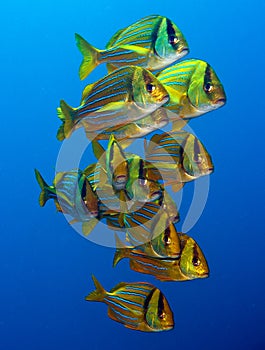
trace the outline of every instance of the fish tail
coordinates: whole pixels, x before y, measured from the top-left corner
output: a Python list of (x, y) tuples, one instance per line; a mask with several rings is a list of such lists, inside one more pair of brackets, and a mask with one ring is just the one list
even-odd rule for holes
[(85, 297), (85, 300), (90, 301), (103, 301), (107, 293), (106, 291), (99, 282), (93, 274), (92, 277), (92, 278), (95, 285), (96, 289), (89, 294)]
[(85, 79), (91, 72), (99, 63), (100, 55), (100, 50), (97, 49), (90, 44), (83, 38), (78, 34), (76, 32), (75, 37), (77, 46), (83, 56), (83, 60), (80, 66), (79, 71), (79, 76), (81, 80)]
[(116, 247), (116, 251), (114, 255), (113, 262), (113, 267), (117, 267), (116, 266), (120, 260), (121, 260), (124, 258), (129, 257), (130, 253), (130, 248), (127, 248), (124, 244), (115, 233)]
[(63, 100), (61, 100), (59, 109), (58, 107), (57, 109), (57, 113), (58, 117), (62, 122), (63, 123), (59, 128), (57, 132), (57, 138), (59, 141), (63, 141), (64, 139), (69, 137), (73, 129), (75, 122), (75, 109), (70, 106)]
[(38, 170), (36, 168), (35, 171), (35, 175), (38, 183), (42, 191), (41, 192), (39, 198), (39, 203), (42, 208), (48, 200), (51, 198), (53, 198), (51, 195), (52, 193), (50, 189), (50, 187), (45, 181)]

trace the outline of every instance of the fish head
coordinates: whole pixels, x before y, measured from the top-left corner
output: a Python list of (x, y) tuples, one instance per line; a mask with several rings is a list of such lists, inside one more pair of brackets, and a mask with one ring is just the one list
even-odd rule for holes
[(150, 112), (150, 113), (154, 111), (164, 104), (169, 101), (169, 95), (166, 89), (152, 73), (145, 69), (139, 67), (135, 67), (135, 72), (133, 77), (132, 86), (132, 98), (134, 102), (139, 108), (143, 109), (146, 113)]
[(202, 114), (221, 107), (226, 103), (226, 97), (224, 89), (220, 81), (212, 67), (207, 63), (203, 61), (198, 60), (197, 68), (194, 71), (190, 81), (187, 93), (188, 99), (191, 105), (197, 110), (198, 114)]
[(133, 155), (129, 160), (129, 173), (130, 175), (129, 180), (126, 185), (126, 189), (130, 197), (136, 201), (143, 202), (152, 202), (157, 200), (162, 197), (163, 192), (161, 186), (157, 180), (152, 177), (150, 178), (152, 174), (151, 169), (148, 169), (147, 162), (137, 155)]
[(197, 178), (201, 176), (207, 175), (213, 172), (214, 167), (212, 162), (211, 157), (203, 145), (198, 139), (198, 138), (191, 134), (189, 134), (186, 138), (184, 143), (182, 147), (182, 165), (183, 169), (187, 176), (193, 178)]
[(187, 42), (179, 28), (168, 18), (163, 18), (159, 27), (156, 39), (154, 43), (154, 51), (156, 55), (164, 61), (169, 64), (178, 60), (188, 54), (189, 50)]
[(180, 260), (180, 268), (183, 274), (190, 279), (201, 278), (209, 277), (209, 270), (208, 265), (204, 255), (202, 251), (196, 242), (190, 237), (184, 234), (179, 235), (180, 238), (182, 249)]
[(85, 179), (82, 189), (81, 195), (84, 203), (87, 210), (88, 211), (87, 216), (91, 218), (92, 217), (97, 217), (99, 213), (99, 200), (96, 194), (93, 190), (88, 180), (86, 179)]
[(107, 171), (110, 181), (115, 189), (118, 190), (124, 189), (128, 180), (128, 166), (126, 157), (124, 152), (121, 146), (114, 136), (111, 134), (106, 152), (106, 165)]
[(151, 240), (151, 244), (153, 249), (160, 257), (171, 258), (175, 259), (179, 257), (181, 252), (180, 241), (174, 224), (169, 221), (168, 214), (162, 210), (161, 212), (156, 220), (156, 223), (153, 228), (153, 237), (156, 237)]
[(144, 202), (152, 202), (158, 200), (162, 195), (162, 191), (160, 186), (157, 182), (150, 180), (145, 179), (147, 178), (139, 178), (137, 179), (131, 183), (131, 189), (127, 191), (130, 192), (135, 201)]
[(146, 300), (146, 302), (144, 306), (145, 310), (145, 320), (148, 326), (154, 331), (171, 330), (174, 326), (174, 320), (172, 310), (171, 310), (167, 300), (163, 294), (159, 289), (155, 288), (149, 295)]

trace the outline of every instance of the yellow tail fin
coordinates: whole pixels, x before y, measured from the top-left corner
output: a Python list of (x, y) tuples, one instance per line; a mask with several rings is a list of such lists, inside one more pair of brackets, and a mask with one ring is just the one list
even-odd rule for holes
[(91, 72), (99, 63), (99, 57), (100, 51), (91, 45), (83, 38), (78, 34), (76, 32), (75, 37), (77, 46), (82, 54), (83, 56), (83, 60), (80, 66), (79, 71), (79, 76), (81, 80), (85, 79)]
[(95, 285), (96, 289), (93, 291), (88, 295), (84, 298), (88, 301), (103, 301), (107, 293), (100, 283), (99, 282), (93, 274), (92, 277), (92, 278)]

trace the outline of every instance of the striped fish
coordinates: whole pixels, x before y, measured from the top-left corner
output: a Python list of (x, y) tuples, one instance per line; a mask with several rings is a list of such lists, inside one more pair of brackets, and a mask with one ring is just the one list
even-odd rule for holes
[(132, 201), (141, 201), (139, 202), (154, 201), (162, 197), (163, 189), (159, 183), (159, 178), (154, 179), (152, 175), (152, 168), (147, 166), (146, 162), (136, 155), (124, 152), (120, 144), (112, 134), (111, 134), (106, 152), (97, 140), (93, 140), (92, 142), (94, 154), (98, 160), (98, 164), (88, 166), (84, 172), (95, 190), (95, 188), (103, 190), (102, 186), (108, 182), (108, 184), (113, 186), (114, 193), (125, 189), (128, 196)]
[(211, 157), (201, 142), (193, 135), (185, 131), (179, 131), (154, 135), (147, 146), (145, 143), (145, 157), (147, 161), (151, 163), (153, 167), (157, 169), (163, 180), (165, 186), (188, 182), (202, 176), (210, 174), (213, 170), (213, 165)]
[(81, 105), (76, 108), (71, 108), (63, 99), (60, 103), (60, 107), (57, 110), (58, 116), (62, 123), (57, 133), (57, 139), (62, 140), (69, 137), (74, 130), (83, 126), (91, 132), (103, 130), (107, 128), (119, 126), (133, 122), (142, 118), (153, 112), (166, 102), (168, 101), (168, 93), (154, 75), (145, 69), (139, 67), (127, 66), (119, 69), (102, 78), (93, 84), (88, 85), (84, 90)]
[(124, 258), (129, 258), (131, 269), (137, 272), (153, 275), (157, 279), (163, 281), (182, 281), (200, 278), (205, 278), (209, 276), (209, 268), (204, 255), (197, 242), (187, 235), (179, 232), (179, 237), (181, 244), (181, 256), (177, 259), (165, 259), (167, 258), (160, 259), (145, 255), (140, 251), (134, 248), (122, 247), (117, 248), (113, 261), (113, 266), (116, 266), (119, 261)]
[(163, 70), (157, 74), (158, 79), (165, 87), (171, 97), (164, 107), (174, 112), (175, 114), (170, 114), (171, 119), (173, 122), (175, 117), (180, 118), (189, 119), (203, 114), (223, 106), (226, 102), (226, 97), (224, 89), (220, 81), (212, 67), (207, 62), (200, 60), (191, 59), (183, 61)]
[(113, 135), (111, 135), (109, 141), (105, 156), (106, 160), (106, 169), (109, 180), (115, 190), (125, 189), (129, 176), (129, 168), (127, 159), (125, 154), (122, 148)]
[[(73, 217), (72, 223), (78, 221), (84, 224), (83, 234), (89, 234), (88, 227), (93, 228), (98, 221), (100, 215), (99, 208), (99, 201), (97, 196), (86, 177), (81, 170), (78, 169), (67, 172), (58, 172), (56, 175), (52, 186), (49, 186), (42, 177), (38, 170), (35, 170), (36, 178), (41, 188), (41, 193), (39, 199), (40, 206), (44, 206), (47, 200), (52, 199), (54, 200), (56, 207), (58, 211), (69, 215)], [(93, 226), (87, 224), (87, 222), (93, 220)]]
[(134, 202), (132, 206), (128, 209), (128, 199), (126, 196), (125, 192), (121, 192), (120, 201), (120, 213), (109, 215), (106, 212), (107, 223), (110, 229), (117, 230), (121, 230), (126, 232), (126, 238), (130, 245), (134, 246), (143, 253), (156, 257), (164, 257), (177, 258), (180, 254), (180, 243), (176, 229), (172, 221), (172, 219), (160, 204), (157, 204), (153, 202), (147, 202), (143, 205), (139, 202)]
[[(151, 222), (151, 238), (144, 243), (139, 245), (130, 246), (131, 251), (135, 254), (145, 255), (150, 257), (159, 258), (166, 258), (175, 259), (179, 257), (181, 252), (180, 240), (175, 226), (172, 222), (168, 221), (168, 217), (165, 212), (161, 211), (154, 220), (154, 222)], [(116, 235), (116, 245), (123, 248), (124, 246), (119, 240)], [(132, 238), (128, 240), (131, 244)]]
[(131, 245), (136, 246), (140, 245), (147, 242), (152, 238), (153, 234), (153, 226), (155, 223), (154, 218), (158, 215), (160, 210), (160, 206), (151, 202), (142, 203), (138, 202), (130, 202), (127, 196), (125, 191), (120, 191), (120, 208), (119, 213), (113, 215), (107, 216), (107, 223), (110, 229), (121, 229), (126, 231), (127, 239)]
[(94, 47), (78, 34), (75, 35), (77, 45), (83, 56), (83, 60), (80, 66), (79, 73), (80, 79), (86, 78), (95, 67), (102, 63), (107, 63), (109, 72), (128, 64), (142, 67), (152, 71), (153, 70), (161, 69), (167, 66), (185, 56), (189, 51), (187, 43), (182, 33), (176, 25), (169, 19), (165, 17), (157, 15), (152, 15), (139, 20), (126, 28), (122, 29), (115, 33), (106, 46), (106, 50), (99, 50)]
[(108, 316), (115, 321), (122, 323), (126, 328), (147, 332), (153, 332), (169, 330), (174, 327), (174, 323), (173, 314), (167, 300), (160, 290), (151, 284), (143, 282), (126, 283), (122, 282), (117, 285), (109, 292), (106, 291), (94, 276), (92, 276), (96, 289), (89, 294), (85, 299), (88, 301), (93, 301), (104, 302), (108, 307)]
[(136, 155), (131, 155), (128, 159), (129, 178), (126, 184), (126, 191), (130, 199), (141, 202), (152, 202), (157, 200), (162, 197), (163, 193), (163, 188), (159, 182), (159, 178), (152, 176), (153, 168), (147, 165), (143, 159)]

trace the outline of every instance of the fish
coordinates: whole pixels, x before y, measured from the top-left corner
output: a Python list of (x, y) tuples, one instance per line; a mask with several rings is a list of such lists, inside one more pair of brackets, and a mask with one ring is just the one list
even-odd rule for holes
[[(166, 258), (175, 259), (179, 257), (181, 253), (181, 248), (179, 236), (174, 223), (170, 222), (168, 216), (166, 212), (160, 211), (154, 219), (154, 222), (151, 222), (151, 234), (149, 234), (150, 240), (146, 239), (145, 243), (138, 245), (131, 245), (131, 251), (136, 254), (142, 254), (150, 257), (159, 258)], [(122, 247), (123, 247), (117, 236), (116, 237), (116, 245)], [(129, 242), (135, 241), (130, 237)], [(125, 227), (129, 224), (125, 223), (124, 225)], [(148, 237), (148, 231), (146, 235)]]
[(158, 80), (162, 83), (169, 93), (169, 101), (162, 106), (173, 112), (168, 115), (171, 121), (174, 121), (175, 117), (186, 119), (190, 119), (224, 106), (226, 102), (226, 95), (222, 84), (213, 68), (205, 61), (194, 59), (189, 59), (168, 67), (157, 74)]
[[(80, 169), (76, 169), (66, 172), (58, 172), (54, 178), (53, 185), (49, 186), (45, 181), (38, 170), (35, 168), (35, 174), (38, 184), (40, 185), (41, 191), (39, 198), (39, 202), (40, 206), (44, 206), (48, 199), (52, 199), (54, 200), (57, 211), (74, 217), (71, 223), (78, 222), (83, 222), (83, 232), (85, 235), (89, 234), (91, 229), (96, 225), (99, 219), (100, 215), (99, 201), (89, 182)], [(90, 221), (89, 224), (86, 222)]]
[(179, 258), (175, 259), (162, 258), (162, 259), (146, 255), (134, 248), (126, 247), (120, 245), (116, 250), (113, 261), (113, 268), (117, 265), (119, 261), (125, 258), (129, 258), (131, 269), (137, 272), (153, 275), (157, 279), (161, 281), (184, 281), (201, 278), (207, 278), (209, 275), (209, 268), (205, 257), (197, 242), (192, 238), (186, 234), (182, 233), (178, 233), (181, 244), (181, 253)]
[(127, 124), (119, 127), (108, 128), (99, 132), (92, 132), (85, 128), (86, 137), (90, 140), (109, 140), (110, 136), (114, 135), (117, 141), (119, 141), (122, 146), (129, 144), (128, 140), (140, 138), (149, 134), (158, 129), (165, 127), (169, 122), (169, 118), (166, 109), (162, 108), (157, 109), (157, 110), (145, 117), (132, 123)]
[(87, 86), (84, 90), (81, 105), (75, 108), (71, 107), (63, 100), (60, 101), (60, 107), (57, 108), (58, 117), (62, 123), (57, 132), (57, 139), (61, 141), (69, 137), (74, 130), (83, 127), (87, 130), (94, 132), (115, 126), (127, 124), (133, 122), (142, 118), (153, 112), (169, 100), (168, 92), (152, 73), (143, 68), (131, 66), (125, 66), (107, 75), (96, 82)]
[(196, 136), (183, 130), (163, 133), (153, 135), (148, 145), (145, 142), (145, 159), (150, 163), (154, 173), (157, 168), (159, 176), (162, 177), (164, 186), (173, 185), (173, 187), (180, 188), (187, 182), (191, 181), (203, 176), (211, 174), (214, 170), (214, 166), (210, 155), (204, 146)]
[(122, 148), (113, 135), (111, 134), (105, 156), (106, 160), (106, 171), (108, 175), (110, 184), (117, 190), (125, 189), (129, 178), (129, 168), (127, 159), (125, 154)]
[(188, 54), (189, 50), (187, 42), (179, 28), (167, 17), (156, 15), (152, 15), (143, 18), (125, 28), (121, 29), (114, 34), (107, 44), (105, 50), (100, 50), (94, 47), (90, 44), (80, 35), (76, 33), (75, 36), (77, 46), (84, 57), (79, 69), (79, 75), (81, 80), (85, 79), (95, 67), (102, 63), (107, 63), (108, 70), (111, 71), (128, 64), (139, 66), (147, 69), (151, 71), (161, 69), (171, 64)]
[(153, 235), (153, 226), (155, 223), (155, 217), (159, 214), (160, 210), (160, 206), (151, 202), (147, 202), (143, 203), (139, 202), (131, 202), (127, 195), (125, 191), (120, 191), (120, 208), (117, 213), (113, 213), (107, 217), (107, 224), (110, 229), (118, 230), (122, 230), (126, 232), (126, 236), (128, 241), (131, 245), (137, 246), (150, 241)]
[(146, 254), (156, 257), (166, 257), (177, 258), (180, 254), (181, 249), (177, 231), (168, 214), (160, 205), (152, 202), (145, 202), (144, 204), (135, 202), (129, 208), (128, 203), (128, 199), (125, 192), (123, 191), (120, 196), (120, 212), (118, 213), (107, 216), (107, 224), (109, 228), (120, 231), (121, 230), (126, 232), (126, 240), (132, 245)]
[(128, 163), (129, 175), (128, 180), (126, 184), (126, 191), (130, 199), (135, 201), (144, 202), (150, 202), (155, 201), (162, 197), (163, 193), (163, 188), (160, 184), (158, 178), (153, 180), (152, 174), (153, 168), (147, 164), (142, 158), (136, 155), (132, 155), (126, 159), (128, 159)]
[(121, 282), (118, 284), (108, 292), (104, 289), (95, 276), (91, 275), (96, 288), (96, 289), (85, 297), (86, 301), (104, 302), (108, 307), (108, 316), (113, 320), (123, 324), (126, 328), (146, 332), (154, 332), (170, 330), (174, 328), (174, 318), (173, 313), (166, 298), (160, 290), (150, 283), (142, 282), (135, 282), (131, 283)]
[(126, 190), (126, 193), (130, 200), (135, 202), (140, 201), (140, 202), (153, 201), (158, 199), (162, 196), (163, 190), (159, 182), (148, 178), (152, 178), (152, 168), (147, 166), (143, 160), (137, 155), (126, 152), (124, 152), (120, 144), (112, 134), (109, 139), (109, 140), (106, 152), (99, 142), (95, 140), (92, 141), (93, 151), (100, 164), (94, 166), (90, 166), (85, 169), (85, 172), (90, 182), (94, 184), (97, 188), (103, 189), (107, 179), (109, 184), (113, 186), (114, 191)]

